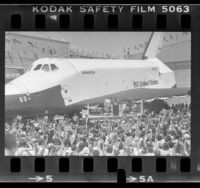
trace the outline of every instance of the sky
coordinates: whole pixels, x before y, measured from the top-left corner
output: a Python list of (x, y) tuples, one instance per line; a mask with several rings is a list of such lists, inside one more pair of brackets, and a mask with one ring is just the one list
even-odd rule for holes
[(120, 57), (124, 55), (123, 50), (124, 52), (124, 48), (132, 47), (132, 48), (136, 45), (143, 44), (148, 40), (151, 34), (151, 32), (76, 32), (72, 31), (74, 32), (17, 32), (19, 33), (27, 35), (39, 37), (52, 39), (59, 40), (63, 40), (71, 43), (69, 47), (76, 48), (77, 48), (81, 50), (83, 49), (90, 52), (93, 51), (99, 51), (99, 53), (107, 53), (116, 55), (120, 56)]

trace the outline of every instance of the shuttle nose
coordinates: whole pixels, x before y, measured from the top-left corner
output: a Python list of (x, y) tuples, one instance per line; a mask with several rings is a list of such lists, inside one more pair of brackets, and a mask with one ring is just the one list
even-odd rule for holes
[(27, 95), (28, 91), (27, 89), (22, 86), (19, 87), (18, 85), (11, 83), (9, 83), (5, 85), (5, 112), (7, 116), (11, 111), (16, 111), (16, 112), (22, 108), (21, 103), (24, 101), (19, 101), (21, 100), (19, 99), (24, 100), (23, 96)]
[(13, 83), (9, 83), (5, 85), (5, 93), (6, 97), (8, 95), (17, 95), (24, 94), (28, 93), (28, 90), (24, 87), (21, 85), (20, 86)]

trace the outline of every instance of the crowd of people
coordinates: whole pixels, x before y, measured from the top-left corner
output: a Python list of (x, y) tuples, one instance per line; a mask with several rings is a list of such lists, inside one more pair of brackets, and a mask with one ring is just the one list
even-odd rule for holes
[(191, 148), (191, 109), (189, 104), (178, 104), (177, 105), (173, 105), (168, 109), (163, 109), (158, 113), (144, 109), (144, 114), (137, 114), (125, 115), (121, 117), (97, 119), (87, 119), (80, 118), (76, 115), (72, 118), (67, 117), (67, 114), (61, 118), (51, 118), (47, 115), (42, 118), (31, 119), (25, 120), (18, 118), (10, 122), (5, 122), (5, 145), (6, 155), (25, 156), (107, 156), (189, 156)]

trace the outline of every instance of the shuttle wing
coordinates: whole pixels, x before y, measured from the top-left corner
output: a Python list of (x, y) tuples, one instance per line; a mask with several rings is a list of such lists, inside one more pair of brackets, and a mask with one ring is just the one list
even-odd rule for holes
[(116, 93), (91, 99), (86, 100), (81, 102), (79, 104), (81, 103), (83, 105), (86, 103), (94, 104), (101, 103), (107, 98), (112, 98), (116, 97), (121, 101), (129, 99), (132, 100), (146, 100), (158, 98), (163, 98), (177, 96), (182, 96), (190, 94), (190, 88), (186, 87), (182, 88), (177, 88), (159, 89), (149, 89), (145, 88), (133, 89)]

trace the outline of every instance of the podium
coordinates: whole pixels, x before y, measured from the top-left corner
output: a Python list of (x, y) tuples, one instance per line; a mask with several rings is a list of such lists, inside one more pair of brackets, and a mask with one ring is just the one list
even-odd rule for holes
[(114, 103), (112, 106), (113, 110), (112, 108), (113, 112), (113, 116), (119, 116), (119, 103)]

